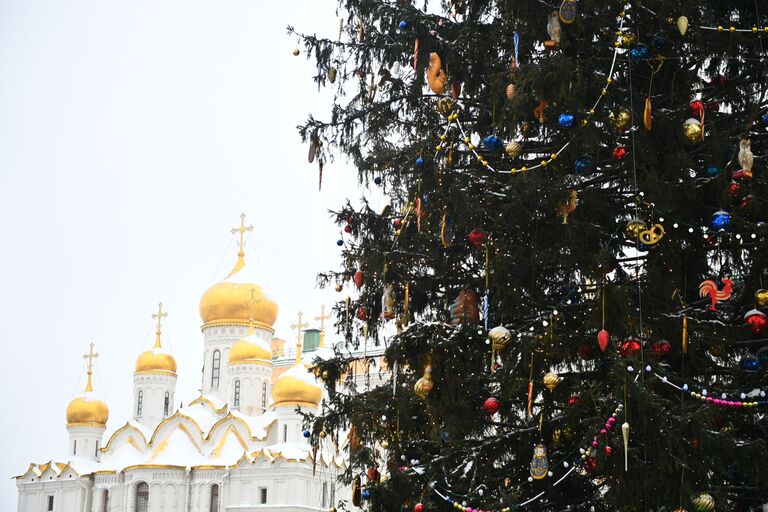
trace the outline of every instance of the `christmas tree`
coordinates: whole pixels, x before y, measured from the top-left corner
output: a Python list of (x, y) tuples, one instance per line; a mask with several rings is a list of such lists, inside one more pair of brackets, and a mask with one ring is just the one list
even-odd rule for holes
[[(288, 27), (317, 68), (316, 83), (336, 92), (332, 110), (309, 118), (298, 130), (320, 170), (336, 157), (355, 164), (362, 188), (387, 195), (390, 205), (382, 211), (347, 203), (334, 214), (343, 231), (340, 269), (320, 275), (320, 282), (340, 291), (336, 325), (349, 347), (375, 340), (386, 345), (382, 364), (342, 349), (314, 369), (329, 391), (322, 413), (309, 419), (313, 444), (341, 434), (349, 438), (350, 465), (342, 478), (353, 485), (352, 496), (338, 496), (340, 509), (359, 503), (372, 510), (549, 511), (763, 510), (768, 500), (768, 412), (767, 242), (768, 179), (761, 156), (768, 152), (768, 9), (751, 0), (647, 0), (624, 3), (592, 0), (455, 0), (418, 4), (405, 0), (346, 0), (339, 5), (339, 36), (323, 38)], [(385, 376), (385, 384), (349, 392), (339, 381), (362, 368)]]

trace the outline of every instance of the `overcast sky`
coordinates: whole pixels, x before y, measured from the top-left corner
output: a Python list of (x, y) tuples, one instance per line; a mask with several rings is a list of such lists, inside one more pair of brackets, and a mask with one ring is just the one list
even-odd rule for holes
[(23, 473), (29, 463), (66, 459), (65, 407), (83, 384), (83, 354), (92, 340), (99, 354), (96, 385), (105, 394), (110, 410), (109, 431), (119, 427), (129, 417), (133, 366), (137, 355), (154, 341), (151, 316), (160, 300), (168, 312), (165, 338), (180, 365), (176, 399), (190, 401), (199, 387), (203, 353), (197, 302), (206, 288), (225, 275), (235, 258), (235, 246), (229, 232), (244, 211), (255, 228), (249, 247), (249, 263), (258, 269), (254, 249), (264, 273), (258, 273), (280, 305), (277, 334), (286, 337), (299, 308), (314, 318), (322, 302), (330, 305), (337, 293), (315, 289), (315, 273), (338, 266), (337, 230), (326, 211), (341, 204), (346, 195), (357, 196), (355, 171), (339, 163), (326, 167), (322, 192), (317, 192), (317, 169), (306, 162), (307, 147), (300, 143), (295, 128), (309, 112), (326, 113), (329, 95), (317, 93), (312, 63), (291, 54), (297, 42), (286, 35), (286, 24), (334, 38), (338, 27), (334, 0), (233, 1), (143, 0), (120, 2), (101, 0), (0, 0), (0, 277), (0, 316), (3, 350), (0, 480), (0, 510), (16, 510), (16, 488), (11, 477)]

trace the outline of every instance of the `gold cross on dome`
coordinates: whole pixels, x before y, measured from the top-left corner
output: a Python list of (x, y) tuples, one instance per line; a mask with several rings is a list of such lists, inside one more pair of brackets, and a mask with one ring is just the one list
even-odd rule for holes
[(87, 367), (87, 372), (89, 376), (92, 374), (93, 363), (93, 359), (98, 358), (100, 354), (94, 353), (93, 349), (95, 344), (91, 342), (90, 347), (89, 353), (83, 355), (83, 358), (88, 360)]
[(300, 362), (302, 353), (302, 329), (310, 325), (307, 323), (302, 323), (302, 318), (303, 314), (300, 310), (298, 313), (298, 322), (291, 325), (291, 329), (297, 329), (297, 345), (296, 363)]
[(239, 235), (238, 246), (238, 253), (244, 253), (245, 237), (245, 233), (250, 232), (254, 230), (254, 225), (245, 226), (245, 213), (241, 213), (240, 218), (241, 219), (240, 226), (232, 229), (230, 233)]
[(314, 319), (320, 322), (320, 347), (324, 347), (325, 329), (325, 320), (331, 319), (331, 315), (325, 315), (325, 306), (324, 303), (321, 307), (321, 314)]
[(152, 314), (152, 319), (156, 319), (157, 323), (156, 328), (156, 333), (159, 334), (161, 333), (162, 321), (163, 318), (168, 316), (168, 312), (163, 312), (162, 307), (162, 302), (158, 302), (158, 312)]
[(245, 302), (245, 304), (248, 309), (249, 313), (249, 326), (250, 330), (249, 335), (254, 333), (252, 331), (255, 322), (254, 313), (254, 309), (256, 305), (264, 299), (255, 297), (257, 292), (255, 287), (251, 287), (250, 292), (251, 299)]

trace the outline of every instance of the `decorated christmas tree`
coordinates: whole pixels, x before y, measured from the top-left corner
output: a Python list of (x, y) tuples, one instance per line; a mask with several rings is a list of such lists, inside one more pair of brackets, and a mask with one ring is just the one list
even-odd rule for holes
[[(762, 156), (768, 152), (768, 8), (753, 0), (647, 0), (623, 3), (591, 0), (459, 0), (416, 3), (405, 0), (346, 0), (338, 6), (339, 34), (323, 38), (289, 27), (300, 43), (296, 51), (317, 66), (316, 83), (335, 92), (332, 112), (316, 112), (298, 129), (320, 171), (335, 159), (354, 163), (361, 187), (390, 201), (384, 211), (349, 202), (334, 213), (342, 231), (340, 269), (321, 274), (320, 283), (338, 289), (337, 326), (347, 345), (314, 369), (329, 391), (321, 413), (309, 419), (312, 443), (347, 435), (350, 465), (342, 478), (353, 485), (352, 496), (338, 496), (336, 507), (348, 510), (354, 503), (374, 511), (552, 511), (763, 510), (768, 500), (768, 330), (765, 313), (768, 306), (768, 173)], [(361, 370), (384, 376), (384, 384), (349, 390), (342, 380)], [(382, 359), (349, 355), (347, 348), (373, 342), (387, 346)]]

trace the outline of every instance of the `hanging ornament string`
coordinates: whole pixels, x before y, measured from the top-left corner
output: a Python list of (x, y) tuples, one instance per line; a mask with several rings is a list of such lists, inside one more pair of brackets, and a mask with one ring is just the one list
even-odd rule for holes
[[(471, 140), (460, 119), (457, 112), (448, 117), (449, 123), (455, 122), (461, 133), (465, 143), (474, 156), (479, 161), (492, 172), (502, 174), (514, 174), (546, 167), (555, 160), (575, 141), (576, 134), (558, 150), (536, 164), (529, 167), (525, 166), (508, 170), (499, 170), (494, 167), (478, 152), (476, 147), (471, 142)], [(618, 35), (614, 45), (614, 49), (610, 69), (608, 73), (605, 85), (602, 89), (600, 94), (590, 109), (586, 112), (586, 116), (582, 121), (582, 126), (588, 125), (591, 119), (595, 114), (597, 108), (606, 95), (609, 88), (613, 82), (613, 77), (616, 66), (618, 55), (621, 48), (621, 35)], [(619, 14), (620, 21), (619, 26), (618, 33), (623, 35), (626, 13), (623, 9)], [(437, 147), (437, 152), (441, 151), (444, 147), (442, 141)]]

